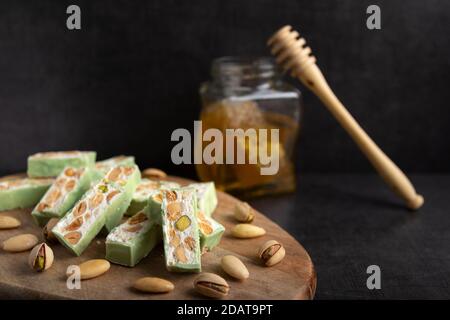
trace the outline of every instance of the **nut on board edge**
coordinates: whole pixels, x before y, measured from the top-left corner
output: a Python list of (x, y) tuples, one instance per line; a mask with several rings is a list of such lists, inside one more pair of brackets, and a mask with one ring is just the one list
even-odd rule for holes
[(270, 240), (266, 242), (260, 247), (258, 254), (259, 257), (265, 265), (269, 267), (274, 265), (280, 262), (284, 259), (285, 255), (285, 249), (283, 245), (277, 241), (275, 240)]
[(251, 223), (254, 219), (254, 211), (252, 207), (246, 202), (237, 202), (234, 209), (233, 215), (236, 220), (240, 222), (247, 223)]

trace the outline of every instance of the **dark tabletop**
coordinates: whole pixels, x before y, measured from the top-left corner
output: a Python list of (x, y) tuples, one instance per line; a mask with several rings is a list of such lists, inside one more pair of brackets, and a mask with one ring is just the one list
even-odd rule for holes
[[(253, 200), (249, 202), (286, 229), (307, 249), (315, 265), (318, 277), (316, 299), (450, 299), (450, 208), (448, 201), (450, 194), (450, 175), (410, 175), (416, 189), (425, 197), (425, 204), (417, 213), (404, 209), (400, 200), (396, 198), (376, 175), (337, 174), (329, 175), (309, 174), (300, 176), (296, 194)], [(368, 276), (366, 268), (371, 265), (378, 265), (381, 270), (381, 290), (369, 290), (366, 285)]]

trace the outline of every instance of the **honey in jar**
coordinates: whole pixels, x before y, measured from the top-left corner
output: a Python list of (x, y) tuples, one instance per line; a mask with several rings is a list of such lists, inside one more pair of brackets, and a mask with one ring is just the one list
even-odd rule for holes
[[(212, 69), (213, 81), (203, 84), (200, 90), (202, 101), (202, 108), (200, 116), (202, 123), (202, 134), (209, 129), (219, 130), (227, 141), (222, 143), (223, 147), (219, 151), (226, 160), (210, 164), (202, 163), (195, 166), (201, 181), (214, 181), (217, 188), (244, 197), (248, 197), (289, 192), (295, 190), (295, 168), (293, 159), (299, 128), (301, 112), (301, 99), (300, 92), (283, 81), (272, 59), (268, 58), (252, 58), (226, 57), (217, 59), (213, 63)], [(264, 170), (269, 171), (267, 160), (263, 155), (269, 155), (277, 162), (275, 174), (263, 174)], [(232, 135), (233, 140), (230, 144), (230, 132), (236, 132), (252, 133), (255, 135)], [(206, 148), (209, 142), (203, 141), (197, 147)], [(238, 154), (245, 155), (244, 161), (238, 161)], [(235, 156), (229, 159), (230, 154)]]

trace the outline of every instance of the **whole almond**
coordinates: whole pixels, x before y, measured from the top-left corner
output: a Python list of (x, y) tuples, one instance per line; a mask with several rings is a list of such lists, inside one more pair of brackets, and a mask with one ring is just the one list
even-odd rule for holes
[[(84, 262), (79, 265), (80, 272), (80, 276), (81, 280), (85, 280), (97, 277), (105, 273), (110, 269), (110, 262), (104, 259), (93, 259)], [(69, 273), (68, 276), (70, 275)]]
[(134, 283), (133, 288), (134, 288), (139, 291), (143, 292), (154, 293), (166, 293), (172, 291), (174, 288), (174, 284), (171, 282), (167, 280), (161, 278), (153, 277), (145, 277), (139, 279)]
[(57, 239), (53, 233), (52, 230), (54, 226), (58, 223), (59, 219), (57, 218), (51, 218), (47, 223), (43, 229), (43, 233), (45, 240), (51, 243), (52, 242), (56, 242), (57, 240)]
[(265, 265), (269, 267), (274, 265), (280, 262), (285, 256), (285, 249), (283, 245), (277, 241), (275, 240), (270, 240), (263, 244), (259, 250), (258, 255)]
[(17, 219), (13, 217), (4, 215), (0, 215), (0, 230), (3, 229), (10, 229), (19, 227), (21, 224), (21, 222)]
[(9, 252), (20, 252), (27, 251), (31, 249), (38, 243), (38, 239), (35, 235), (31, 234), (22, 234), (20, 235), (14, 236), (8, 239), (3, 242), (3, 250)]
[(249, 224), (237, 224), (231, 231), (232, 236), (239, 238), (245, 239), (248, 238), (253, 238), (263, 236), (266, 232), (263, 228)]
[(146, 178), (155, 179), (163, 179), (167, 177), (167, 174), (163, 171), (159, 169), (155, 168), (148, 168), (142, 172), (142, 177)]
[(240, 222), (246, 223), (250, 223), (253, 221), (254, 217), (253, 208), (246, 202), (237, 202), (235, 206), (233, 215), (236, 220)]
[(219, 276), (215, 274), (211, 273), (203, 273), (195, 278), (194, 283), (194, 287), (196, 291), (205, 296), (213, 298), (221, 298), (225, 297), (228, 293), (230, 288), (226, 280)]
[(238, 258), (234, 256), (230, 255), (227, 255), (221, 258), (221, 265), (224, 271), (229, 275), (235, 278), (240, 280), (244, 280), (248, 278), (249, 276), (249, 272), (247, 268), (242, 261)]

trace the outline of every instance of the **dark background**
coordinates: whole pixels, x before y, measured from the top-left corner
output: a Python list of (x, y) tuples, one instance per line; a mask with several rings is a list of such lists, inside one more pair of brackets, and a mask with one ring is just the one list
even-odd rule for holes
[[(213, 58), (226, 55), (267, 55), (266, 40), (281, 25), (290, 24), (302, 32), (315, 53), (319, 64), (336, 93), (379, 145), (407, 172), (448, 172), (450, 160), (449, 64), (450, 60), (449, 30), (450, 2), (445, 0), (373, 1), (280, 1), (276, 0), (254, 1), (231, 0), (179, 1), (1, 1), (0, 9), (0, 174), (25, 170), (27, 155), (43, 150), (94, 149), (102, 159), (120, 153), (136, 155), (139, 165), (161, 167), (175, 174), (195, 176), (193, 166), (172, 166), (170, 159), (170, 133), (177, 127), (191, 128), (200, 110), (198, 89), (201, 82), (209, 79), (210, 62)], [(302, 172), (368, 172), (372, 170), (345, 133), (311, 93), (304, 91), (305, 113), (299, 153), (299, 167)], [(66, 9), (69, 4), (78, 4), (82, 11), (82, 31), (69, 31), (66, 27)], [(373, 31), (366, 29), (366, 9), (369, 4), (377, 4), (381, 7), (382, 29)]]

